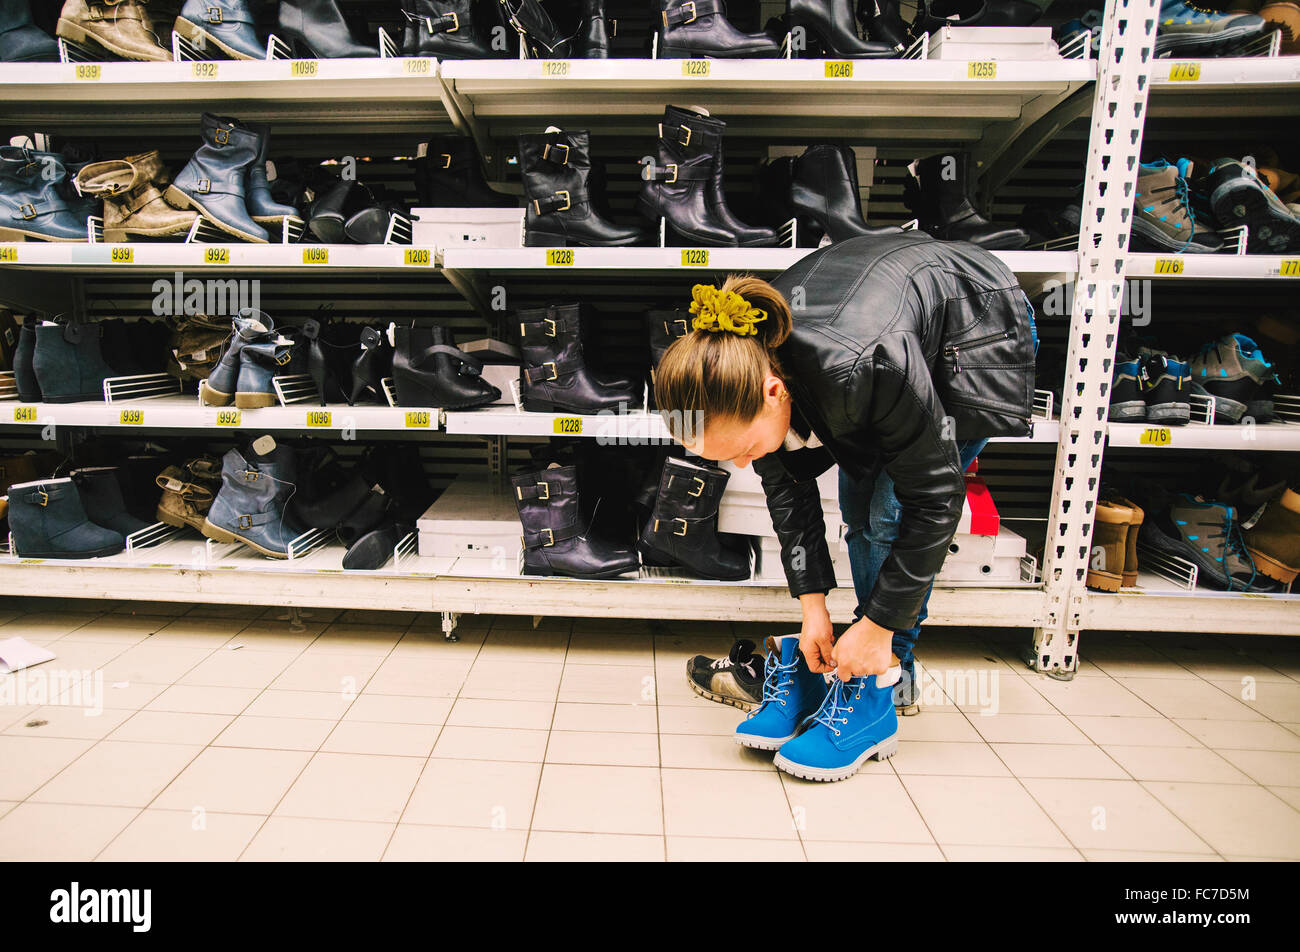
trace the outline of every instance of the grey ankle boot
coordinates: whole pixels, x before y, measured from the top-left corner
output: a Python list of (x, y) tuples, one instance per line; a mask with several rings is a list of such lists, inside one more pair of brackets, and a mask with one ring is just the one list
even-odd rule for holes
[(164, 193), (165, 202), (180, 210), (193, 208), (227, 234), (252, 242), (267, 243), (270, 235), (249, 215), (246, 199), (246, 191), (249, 169), (258, 155), (259, 137), (235, 119), (204, 113), (201, 122), (202, 145)]
[(89, 467), (71, 472), (71, 478), (78, 491), (83, 507), (90, 521), (97, 525), (128, 536), (148, 527), (148, 523), (131, 515), (128, 511), (122, 494), (115, 467)]
[(232, 321), (233, 335), (217, 365), (205, 380), (200, 383), (200, 396), (202, 404), (214, 406), (226, 406), (231, 404), (236, 394), (241, 361), (239, 355), (246, 344), (274, 339), (274, 321), (264, 312), (245, 308)]
[(89, 519), (83, 507), (77, 488), (69, 477), (13, 485), (8, 490), (9, 506), (8, 517), (16, 554), (23, 558), (66, 558), (75, 559), (109, 556), (123, 551), (126, 542), (122, 533), (96, 525)]
[(242, 409), (249, 409), (273, 406), (277, 401), (273, 380), (275, 376), (291, 373), (290, 363), (294, 354), (294, 342), (276, 334), (272, 340), (244, 344), (240, 353), (240, 364), (234, 400), (235, 406)]
[[(270, 437), (261, 437), (246, 452), (234, 447), (224, 455), (222, 470), (222, 487), (210, 508), (201, 530), (207, 537), (223, 543), (241, 542), (270, 558), (288, 558), (290, 541), (299, 533), (285, 514), (288, 501), (296, 491), (294, 456), (292, 447), (276, 445)], [(263, 441), (269, 442), (260, 454), (256, 448)]]
[(116, 374), (103, 358), (101, 347), (101, 327), (97, 324), (69, 323), (65, 324), (42, 324), (36, 328), (36, 344), (33, 359), (33, 366), (44, 402), (53, 403), (104, 400), (103, 381)]

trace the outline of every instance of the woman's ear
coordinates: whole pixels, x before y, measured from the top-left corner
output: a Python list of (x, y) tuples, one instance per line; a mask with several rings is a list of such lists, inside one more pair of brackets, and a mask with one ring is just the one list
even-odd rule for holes
[(788, 398), (788, 392), (784, 383), (779, 377), (769, 374), (764, 381), (764, 402), (770, 405), (778, 406)]

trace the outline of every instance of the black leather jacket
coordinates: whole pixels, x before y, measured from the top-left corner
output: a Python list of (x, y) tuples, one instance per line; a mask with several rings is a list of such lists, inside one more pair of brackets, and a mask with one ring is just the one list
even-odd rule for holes
[(794, 332), (778, 352), (795, 411), (792, 425), (815, 433), (824, 449), (782, 450), (753, 461), (763, 483), (791, 593), (826, 592), (835, 586), (816, 477), (834, 463), (857, 480), (885, 471), (892, 477), (902, 509), (899, 535), (861, 612), (882, 627), (896, 630), (914, 627), (924, 595), (940, 568), (962, 512), (965, 491), (955, 441), (996, 436), (1021, 436), (1029, 434), (1033, 392), (1034, 351), (1024, 298), (1014, 274), (992, 254), (966, 242), (939, 242), (918, 231), (899, 235), (851, 238), (810, 254), (772, 282), (793, 306)]

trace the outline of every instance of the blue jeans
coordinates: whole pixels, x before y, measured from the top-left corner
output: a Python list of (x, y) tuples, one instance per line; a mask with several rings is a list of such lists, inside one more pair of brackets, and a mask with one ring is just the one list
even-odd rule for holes
[[(855, 613), (855, 621), (862, 617), (861, 607), (867, 604), (873, 592), (878, 575), (898, 536), (902, 507), (895, 494), (893, 480), (882, 470), (873, 482), (869, 477), (861, 481), (855, 480), (841, 468), (839, 486), (839, 500), (842, 517), (847, 528), (846, 539), (854, 587), (859, 606)], [(906, 666), (910, 666), (921, 623), (926, 619), (931, 586), (922, 602), (916, 625), (912, 628), (894, 631), (893, 652)], [(989, 441), (981, 439), (957, 443), (962, 471), (966, 469)]]

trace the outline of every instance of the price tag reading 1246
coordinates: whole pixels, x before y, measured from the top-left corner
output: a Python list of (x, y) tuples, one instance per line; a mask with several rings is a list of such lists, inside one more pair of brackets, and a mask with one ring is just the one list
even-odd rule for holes
[(1169, 427), (1146, 427), (1139, 436), (1139, 445), (1148, 446), (1172, 446), (1172, 433)]
[(574, 263), (574, 253), (572, 249), (547, 249), (546, 256), (546, 264), (549, 266), (572, 266)]
[(853, 77), (853, 61), (826, 61), (824, 68), (824, 77), (828, 79), (841, 79)]

